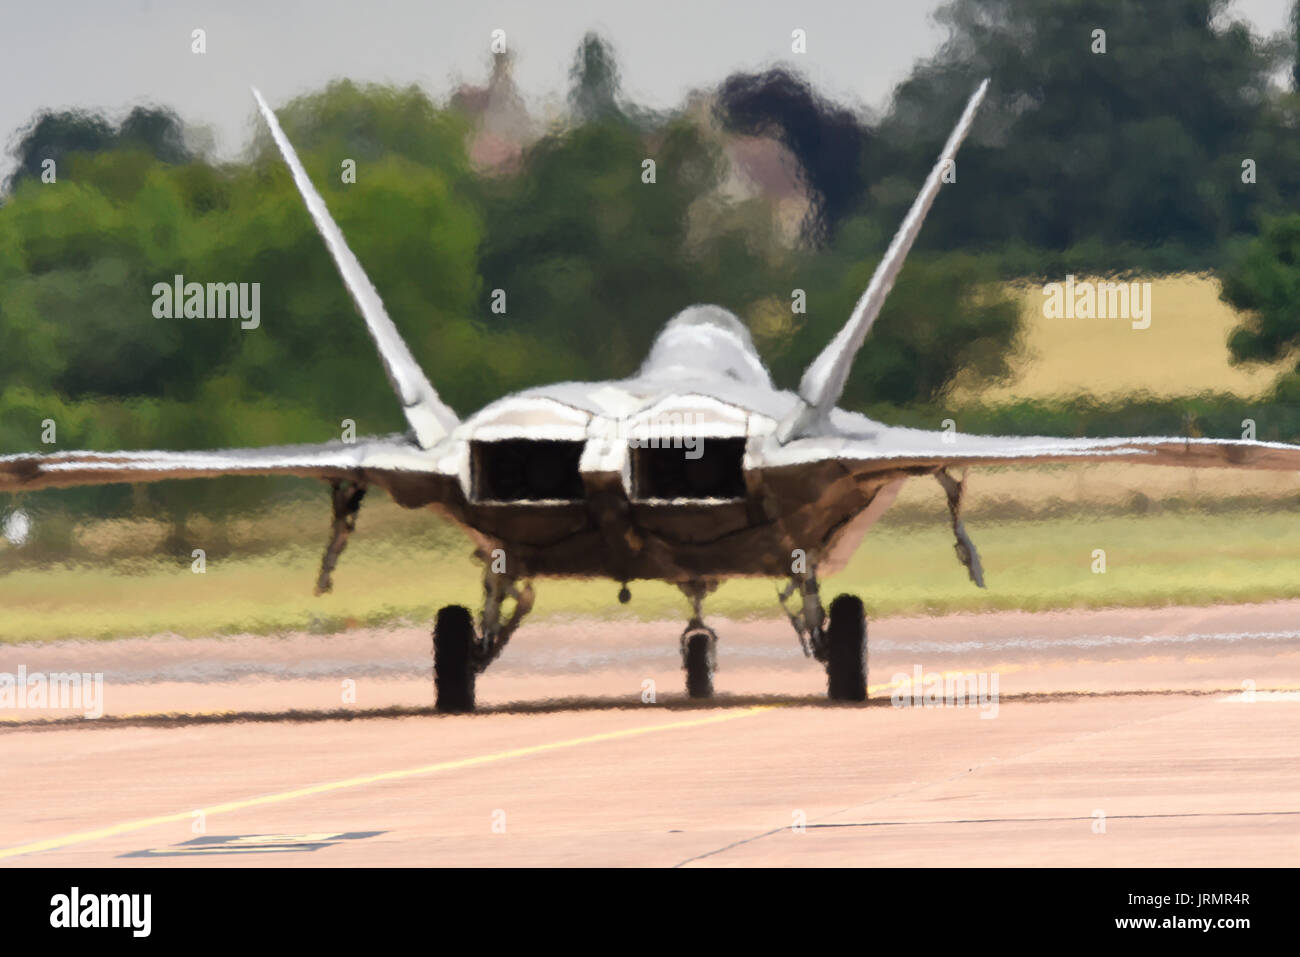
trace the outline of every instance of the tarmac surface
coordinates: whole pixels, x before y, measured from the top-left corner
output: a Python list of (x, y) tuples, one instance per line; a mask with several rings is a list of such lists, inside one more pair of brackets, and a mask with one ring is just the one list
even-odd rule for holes
[(786, 621), (710, 621), (721, 637), (715, 699), (686, 700), (677, 642), (681, 622), (529, 622), (478, 683), (479, 713), (448, 717), (432, 712), (429, 633), (424, 629), (213, 639), (151, 638), (0, 646), (0, 675), (26, 675), (29, 689), (52, 673), (103, 674), (102, 695), (62, 709), (0, 702), (0, 866), (431, 866), (580, 865), (649, 866), (861, 865), (1293, 866), (1300, 851), (1300, 601), (1252, 605), (880, 619), (869, 624), (869, 703), (831, 706), (820, 666), (804, 658)]

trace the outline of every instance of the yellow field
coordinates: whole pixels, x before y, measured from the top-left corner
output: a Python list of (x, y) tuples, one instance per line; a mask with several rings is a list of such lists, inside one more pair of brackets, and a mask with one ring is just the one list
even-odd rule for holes
[(1159, 397), (1221, 391), (1251, 398), (1268, 391), (1279, 373), (1294, 364), (1284, 361), (1268, 366), (1230, 366), (1226, 339), (1241, 317), (1219, 299), (1219, 282), (1213, 277), (1184, 275), (1151, 279), (1151, 327), (1137, 330), (1124, 319), (1045, 318), (1043, 286), (1018, 284), (1013, 287), (1024, 307), (1024, 349), (1008, 382), (985, 388), (960, 387), (953, 399), (998, 403), (1020, 398), (1045, 399), (1085, 394), (1099, 398), (1130, 397), (1143, 392)]

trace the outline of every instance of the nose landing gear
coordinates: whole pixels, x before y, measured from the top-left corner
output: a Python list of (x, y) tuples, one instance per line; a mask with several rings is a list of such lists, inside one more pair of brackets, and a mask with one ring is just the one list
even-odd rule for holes
[(718, 637), (715, 631), (702, 622), (702, 603), (705, 596), (716, 589), (717, 582), (693, 581), (678, 586), (692, 602), (693, 614), (681, 638), (681, 651), (688, 696), (694, 699), (710, 698), (713, 694), (713, 677), (717, 667), (717, 647)]
[(697, 619), (693, 619), (688, 625), (681, 639), (683, 667), (686, 672), (686, 683), (688, 696), (692, 698), (708, 698), (713, 696), (713, 675), (716, 669), (716, 651), (718, 638), (717, 633)]

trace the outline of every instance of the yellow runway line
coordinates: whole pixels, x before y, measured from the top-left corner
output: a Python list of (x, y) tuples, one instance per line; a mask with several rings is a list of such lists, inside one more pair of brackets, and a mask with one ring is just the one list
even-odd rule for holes
[[(166, 718), (187, 719), (226, 716), (236, 714), (231, 710), (220, 710), (189, 712), (143, 712), (113, 713), (102, 716), (119, 721), (138, 719), (149, 719)], [(47, 719), (35, 719), (24, 716), (0, 716), (0, 722), (16, 724), (28, 724), (51, 723), (68, 718), (84, 717), (76, 708), (60, 709), (70, 712)], [(97, 719), (87, 718), (89, 722)]]
[[(201, 809), (206, 816), (283, 802), (355, 787), (484, 765), (510, 759), (608, 741), (667, 731), (710, 725), (753, 715), (777, 706), (763, 705), (698, 719), (614, 731), (411, 768), (349, 778), (225, 803)], [(192, 820), (193, 810), (137, 820), (1, 849), (0, 860), (69, 846), (115, 836), (163, 824)]]

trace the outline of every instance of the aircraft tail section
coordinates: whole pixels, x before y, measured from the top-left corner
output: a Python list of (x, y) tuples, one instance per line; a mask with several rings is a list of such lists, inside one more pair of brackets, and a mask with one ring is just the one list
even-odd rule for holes
[(931, 171), (845, 325), (805, 371), (798, 391), (802, 401), (780, 426), (777, 435), (782, 443), (825, 429), (827, 417), (840, 398), (854, 358), (879, 314), (886, 298), (942, 185), (942, 176), (970, 129), (977, 111), (986, 93), (989, 82), (986, 78), (971, 97)]
[(387, 312), (379, 295), (330, 214), (322, 197), (312, 184), (295, 151), (260, 92), (253, 87), (253, 94), (263, 117), (317, 228), (325, 243), (353, 300), (362, 316), (377, 347), (390, 383), (401, 403), (404, 414), (421, 448), (430, 448), (449, 433), (458, 423), (456, 415), (441, 399), (420, 368)]

